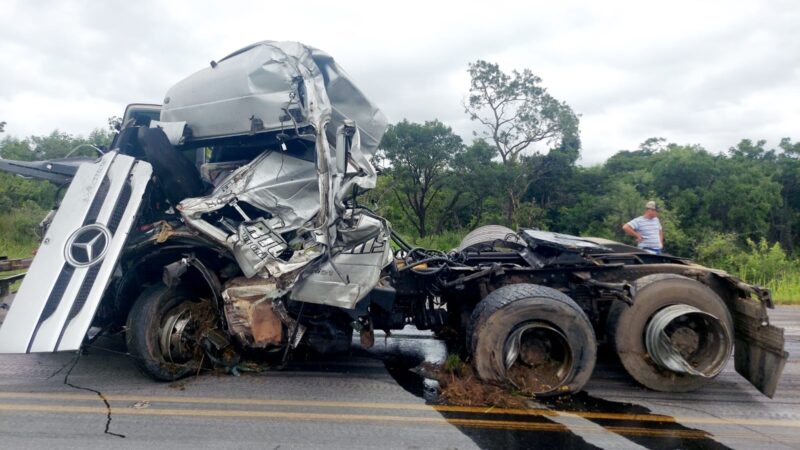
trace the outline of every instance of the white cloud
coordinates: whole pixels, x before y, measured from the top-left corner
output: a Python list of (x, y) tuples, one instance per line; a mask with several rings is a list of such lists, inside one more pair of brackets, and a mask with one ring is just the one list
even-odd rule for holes
[(34, 2), (5, 2), (0, 21), (0, 52), (4, 61), (0, 76), (0, 120), (8, 121), (7, 133), (19, 135), (46, 133), (55, 128), (79, 134), (104, 125), (108, 115), (120, 115), (127, 102), (159, 102), (172, 83), (239, 48), (261, 39), (296, 40), (321, 48), (333, 55), (392, 120), (422, 121), (437, 118), (450, 125), (468, 141), (474, 128), (460, 106), (467, 88), (466, 66), (477, 58), (497, 61), (504, 70), (531, 68), (555, 97), (567, 101), (582, 117), (583, 163), (598, 163), (621, 148), (634, 148), (647, 137), (662, 136), (676, 142), (699, 143), (714, 151), (724, 150), (742, 138), (767, 139), (773, 144), (785, 135), (800, 139), (800, 36), (795, 29), (800, 20), (800, 4), (794, 1), (692, 2), (440, 2), (337, 2), (307, 1), (302, 3), (256, 2)]

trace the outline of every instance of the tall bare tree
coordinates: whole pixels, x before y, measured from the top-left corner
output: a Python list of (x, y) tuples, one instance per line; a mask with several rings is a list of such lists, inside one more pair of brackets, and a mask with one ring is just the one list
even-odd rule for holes
[(479, 60), (469, 64), (468, 72), (471, 78), (468, 97), (464, 105), (467, 114), (483, 126), (481, 136), (495, 147), (510, 176), (504, 179), (502, 188), (506, 193), (506, 222), (510, 225), (516, 225), (515, 213), (528, 186), (536, 182), (536, 177), (542, 175), (537, 171), (531, 171), (521, 166), (521, 157), (530, 151), (533, 144), (543, 142), (555, 146), (563, 145), (565, 141), (577, 141), (579, 118), (567, 104), (552, 97), (541, 84), (542, 80), (528, 69), (521, 71), (514, 70), (509, 74), (502, 71), (497, 64)]
[(567, 104), (552, 97), (541, 84), (542, 80), (527, 68), (520, 72), (515, 70), (508, 74), (502, 71), (497, 64), (480, 60), (469, 64), (469, 72), (471, 79), (469, 93), (465, 108), (471, 119), (481, 123), (485, 128), (482, 136), (495, 145), (503, 162), (513, 162), (534, 143), (543, 141), (557, 143), (565, 136), (577, 133), (579, 120), (577, 116)]

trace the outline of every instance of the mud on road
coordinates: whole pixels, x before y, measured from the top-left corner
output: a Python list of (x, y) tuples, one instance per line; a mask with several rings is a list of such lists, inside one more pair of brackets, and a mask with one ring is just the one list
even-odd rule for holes
[[(436, 405), (436, 384), (410, 369), (422, 361), (439, 362), (447, 355), (446, 347), (426, 334), (409, 329), (387, 338), (376, 336), (376, 346), (369, 351), (355, 351), (347, 358), (294, 361), (282, 371), (240, 374), (202, 373), (176, 383), (158, 383), (138, 373), (124, 351), (120, 337), (101, 338), (79, 360), (70, 354), (0, 355), (0, 436), (3, 447), (14, 448), (137, 448), (153, 446), (175, 448), (481, 448), (703, 448), (800, 448), (796, 437), (800, 429), (800, 307), (779, 308), (771, 314), (776, 325), (786, 327), (787, 349), (791, 355), (775, 399), (766, 399), (734, 372), (731, 363), (715, 383), (697, 392), (686, 394), (657, 393), (637, 386), (611, 358), (602, 358), (584, 392), (572, 397), (548, 399), (518, 409)], [(64, 384), (64, 375), (71, 369), (68, 381), (74, 388)]]

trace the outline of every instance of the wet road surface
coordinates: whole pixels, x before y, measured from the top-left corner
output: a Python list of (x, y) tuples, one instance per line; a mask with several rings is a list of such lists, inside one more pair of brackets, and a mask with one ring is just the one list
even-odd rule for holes
[[(713, 384), (691, 394), (663, 394), (639, 388), (616, 364), (600, 362), (585, 392), (571, 398), (546, 400), (527, 409), (437, 406), (425, 403), (435, 395), (435, 384), (408, 370), (409, 362), (441, 360), (447, 354), (443, 344), (411, 329), (386, 339), (376, 336), (376, 347), (344, 358), (294, 362), (281, 371), (235, 375), (206, 373), (175, 383), (158, 383), (140, 374), (125, 355), (120, 338), (100, 338), (87, 353), (76, 360), (73, 354), (0, 355), (0, 448), (390, 448), (563, 448), (711, 449), (800, 448), (800, 307), (788, 307), (772, 311), (773, 323), (786, 328), (787, 348), (791, 355), (774, 400), (765, 398), (733, 371), (733, 362)], [(71, 369), (69, 380), (73, 387), (64, 384), (64, 375)], [(108, 409), (96, 391), (108, 402)]]

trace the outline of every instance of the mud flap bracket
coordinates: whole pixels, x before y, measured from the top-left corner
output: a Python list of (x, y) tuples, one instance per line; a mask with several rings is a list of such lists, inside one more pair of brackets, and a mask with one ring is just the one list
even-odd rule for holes
[(784, 330), (769, 324), (766, 310), (761, 302), (751, 298), (740, 298), (735, 299), (734, 323), (735, 333), (735, 347), (734, 354), (735, 370), (754, 385), (761, 392), (768, 397), (773, 398), (789, 354), (784, 349)]

